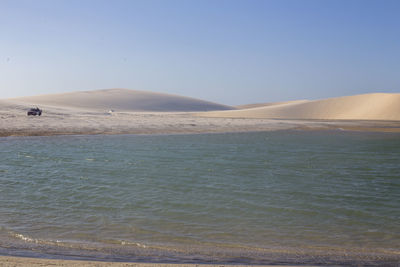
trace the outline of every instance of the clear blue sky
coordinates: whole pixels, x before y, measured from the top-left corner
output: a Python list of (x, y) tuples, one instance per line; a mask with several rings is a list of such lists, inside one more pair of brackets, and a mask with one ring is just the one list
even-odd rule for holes
[(28, 1), (12, 0), (0, 0), (0, 98), (73, 91), (112, 88), (125, 88), (170, 93), (200, 98), (226, 104), (235, 104), (303, 99), (313, 99), (373, 92), (400, 92), (400, 0), (378, 0), (374, 1), (362, 0), (291, 0), (264, 1), (246, 0), (241, 1), (227, 0), (184, 0), (180, 1), (164, 0), (125, 1), (77, 0), (32, 0)]

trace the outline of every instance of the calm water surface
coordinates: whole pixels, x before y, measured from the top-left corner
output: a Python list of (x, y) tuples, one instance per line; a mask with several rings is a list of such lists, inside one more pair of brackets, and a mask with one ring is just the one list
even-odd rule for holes
[(261, 133), (144, 136), (131, 135), (109, 136), (77, 136), (0, 138), (0, 254), (64, 258), (165, 262), (285, 264), (346, 264), (397, 265), (400, 259), (400, 134), (280, 131)]

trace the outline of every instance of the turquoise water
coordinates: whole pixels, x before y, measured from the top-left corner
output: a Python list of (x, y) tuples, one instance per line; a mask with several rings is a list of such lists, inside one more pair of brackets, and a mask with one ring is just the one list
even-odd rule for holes
[(161, 262), (284, 264), (398, 264), (400, 259), (400, 134), (332, 132), (279, 131), (260, 133), (143, 136), (137, 135), (99, 136), (77, 136), (0, 138), (0, 254), (44, 257)]

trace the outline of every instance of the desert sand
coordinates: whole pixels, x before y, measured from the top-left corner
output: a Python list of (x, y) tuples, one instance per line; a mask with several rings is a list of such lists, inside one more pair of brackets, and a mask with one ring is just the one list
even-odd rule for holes
[(287, 104), (292, 104), (299, 103), (308, 102), (308, 100), (296, 100), (292, 101), (276, 102), (261, 103), (247, 104), (235, 106), (235, 108), (241, 110), (245, 109), (249, 109), (261, 107), (273, 106)]
[(149, 112), (153, 111), (162, 112), (191, 111), (226, 110), (235, 108), (207, 101), (186, 97), (168, 94), (159, 93), (124, 89), (102, 89), (104, 90), (87, 91), (83, 91), (67, 93), (42, 95), (9, 99), (18, 102), (59, 108), (63, 107), (86, 110), (107, 110), (130, 111)]
[[(337, 129), (342, 130), (400, 132), (400, 94), (371, 94), (312, 101), (303, 100), (280, 103), (259, 104), (250, 108), (237, 108), (196, 99), (157, 93), (152, 93), (122, 89), (100, 90), (7, 99), (0, 100), (0, 136), (26, 136), (84, 134), (173, 134), (265, 131), (291, 129), (314, 130)], [(26, 116), (27, 109), (37, 106), (43, 109), (43, 116)]]
[(259, 105), (245, 109), (224, 111), (222, 112), (217, 111), (204, 114), (201, 116), (232, 118), (255, 118), (278, 119), (325, 120), (375, 120), (400, 121), (400, 94), (374, 93), (372, 94), (367, 94), (311, 101), (295, 101), (273, 104), (263, 105)]

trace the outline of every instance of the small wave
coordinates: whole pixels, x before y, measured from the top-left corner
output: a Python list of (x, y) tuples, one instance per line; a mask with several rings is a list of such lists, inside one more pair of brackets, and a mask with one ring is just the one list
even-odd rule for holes
[[(65, 242), (58, 240), (48, 240), (32, 238), (32, 237), (12, 231), (8, 231), (8, 234), (14, 238), (21, 240), (25, 242), (44, 245), (56, 246), (69, 247), (83, 248), (89, 249), (91, 245), (83, 243), (79, 242), (76, 243), (72, 242)], [(104, 243), (115, 244), (121, 245), (124, 246), (131, 246), (140, 248), (144, 249), (149, 248), (147, 245), (136, 242), (124, 241), (126, 240), (119, 241), (113, 240), (115, 241), (108, 241), (103, 240)], [(0, 230), (6, 229), (2, 227), (1, 226)], [(92, 243), (93, 246), (98, 247), (94, 245), (96, 244), (96, 243)], [(97, 243), (99, 245), (103, 242), (99, 242), (101, 243)]]
[[(398, 251), (343, 250), (342, 248), (308, 247), (300, 249), (278, 247), (264, 248), (236, 246), (228, 247), (224, 248), (214, 244), (206, 247), (193, 245), (189, 246), (148, 246), (140, 243), (123, 240), (104, 240), (100, 243), (88, 243), (39, 240), (13, 231), (8, 231), (13, 237), (24, 242), (24, 244), (13, 243), (10, 247), (22, 249), (29, 253), (29, 251), (35, 251), (35, 256), (42, 255), (45, 257), (52, 255), (52, 257), (67, 258), (72, 255), (75, 259), (81, 257), (85, 259), (131, 261), (168, 261), (172, 263), (183, 263), (189, 261), (193, 263), (206, 263), (211, 261), (220, 264), (228, 263), (241, 264), (275, 264), (280, 263), (291, 264), (295, 263), (300, 264), (304, 263), (320, 265), (362, 265), (379, 266), (398, 261), (399, 257)], [(11, 249), (8, 254), (12, 255), (13, 251)]]
[(147, 246), (143, 244), (133, 242), (125, 241), (121, 241), (120, 244), (123, 245), (131, 245), (136, 246), (142, 248), (147, 248)]
[(25, 236), (21, 234), (14, 233), (13, 236), (20, 239), (24, 241), (38, 243), (40, 242), (36, 239), (31, 238), (27, 236)]
[(56, 240), (45, 240), (33, 238), (29, 236), (14, 232), (15, 231), (8, 231), (8, 234), (12, 237), (23, 241), (29, 243), (39, 244), (44, 245), (57, 245), (62, 244), (62, 241)]

